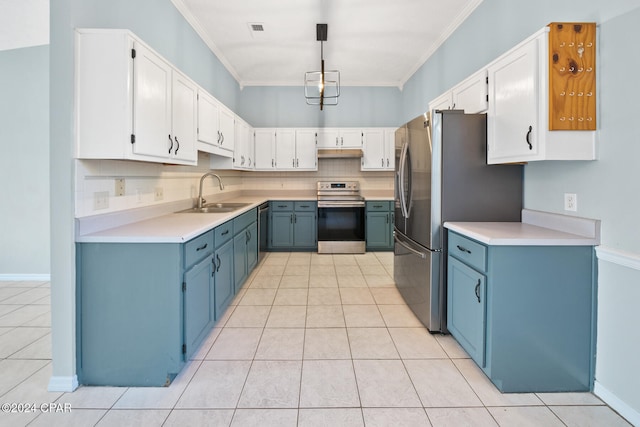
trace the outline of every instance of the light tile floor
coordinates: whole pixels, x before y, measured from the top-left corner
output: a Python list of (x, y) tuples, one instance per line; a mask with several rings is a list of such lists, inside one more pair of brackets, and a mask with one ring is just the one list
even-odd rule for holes
[[(431, 335), (417, 321), (392, 284), (392, 253), (368, 253), (364, 255), (320, 255), (313, 253), (270, 253), (255, 271), (196, 354), (168, 388), (82, 387), (72, 393), (53, 393), (45, 391), (51, 374), (50, 294), (48, 282), (0, 282), (0, 403), (34, 403), (39, 410), (26, 413), (0, 413), (0, 426), (262, 426), (550, 426), (626, 426), (630, 425), (591, 393), (500, 394), (451, 336)], [(42, 403), (68, 404), (71, 412), (40, 411)]]

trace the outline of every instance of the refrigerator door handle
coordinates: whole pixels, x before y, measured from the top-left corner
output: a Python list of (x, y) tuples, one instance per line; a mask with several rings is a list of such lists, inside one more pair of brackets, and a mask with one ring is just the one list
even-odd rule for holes
[(406, 163), (408, 147), (408, 141), (405, 141), (403, 145), (400, 157), (400, 167), (398, 179), (399, 183), (400, 203), (401, 208), (403, 217), (408, 218), (409, 216), (409, 211), (405, 197), (405, 188), (404, 181), (406, 167)]
[(427, 254), (424, 253), (416, 250), (412, 248), (405, 243), (399, 239), (394, 234), (394, 240), (403, 247), (413, 254), (420, 257), (420, 258), (425, 259), (427, 258)]

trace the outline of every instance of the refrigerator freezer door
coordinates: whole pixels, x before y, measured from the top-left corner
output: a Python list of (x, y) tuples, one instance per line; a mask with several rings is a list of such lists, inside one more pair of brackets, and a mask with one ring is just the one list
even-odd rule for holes
[(404, 154), (406, 145), (407, 127), (404, 125), (396, 130), (395, 135), (395, 169), (394, 192), (395, 220), (394, 225), (396, 229), (403, 233), (406, 231), (406, 221), (404, 215), (404, 207), (401, 192), (401, 181), (407, 178), (401, 174), (406, 171), (402, 168), (401, 161), (406, 158)]
[(396, 230), (394, 234), (394, 278), (396, 286), (411, 309), (421, 322), (432, 332), (441, 331), (442, 325), (441, 321), (442, 309), (440, 282), (440, 251), (431, 251), (414, 243)]

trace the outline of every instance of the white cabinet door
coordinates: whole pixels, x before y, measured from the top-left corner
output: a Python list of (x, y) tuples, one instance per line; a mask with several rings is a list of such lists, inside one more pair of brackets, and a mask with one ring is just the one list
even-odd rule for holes
[(295, 169), (295, 130), (291, 129), (278, 129), (276, 133), (276, 165), (277, 169), (284, 170)]
[(316, 137), (317, 131), (314, 129), (299, 129), (295, 131), (296, 149), (296, 169), (301, 170), (317, 170), (317, 160)]
[(227, 150), (234, 151), (235, 136), (235, 117), (233, 113), (224, 106), (220, 105), (219, 110), (218, 123), (220, 134), (220, 146)]
[(275, 169), (275, 144), (276, 130), (270, 128), (268, 129), (254, 129), (255, 170), (271, 170)]
[(363, 129), (363, 156), (361, 162), (361, 170), (385, 170), (386, 168), (387, 157), (385, 135), (384, 129)]
[(489, 87), (489, 102), (487, 134), (488, 138), (487, 157), (488, 163), (500, 163), (512, 161), (526, 161), (537, 157), (539, 148), (538, 139), (538, 104), (539, 100), (538, 81), (538, 39), (533, 39), (492, 64), (488, 67)]
[(193, 162), (197, 162), (196, 138), (196, 107), (197, 89), (194, 83), (182, 74), (174, 70), (173, 73), (172, 96), (172, 120), (173, 140), (174, 142), (172, 156), (173, 158)]
[(386, 165), (387, 170), (393, 171), (395, 168), (395, 134), (396, 128), (389, 128), (385, 130), (386, 152)]
[(241, 169), (245, 170), (254, 168), (253, 160), (252, 137), (249, 124), (238, 117), (235, 118), (234, 143), (233, 169)]
[(218, 104), (214, 98), (205, 91), (199, 89), (198, 94), (198, 141), (212, 146), (217, 147), (219, 138), (218, 127)]
[(134, 63), (133, 86), (134, 90), (133, 99), (133, 132), (135, 139), (133, 146), (133, 152), (138, 155), (150, 156), (167, 159), (171, 156), (174, 144), (171, 126), (172, 105), (171, 101), (172, 69), (170, 65), (149, 49), (139, 43), (134, 43), (134, 48), (136, 53)]
[(436, 98), (429, 102), (429, 111), (438, 110), (445, 110), (452, 109), (453, 105), (452, 92), (449, 90)]
[(338, 129), (323, 128), (318, 130), (317, 141), (317, 148), (331, 149), (332, 148), (339, 148), (339, 133)]
[(341, 129), (339, 133), (339, 148), (362, 148), (362, 142), (363, 142), (361, 129)]
[(485, 112), (488, 107), (488, 93), (487, 70), (485, 69), (474, 74), (453, 88), (452, 91), (453, 104), (456, 109), (461, 109), (468, 113), (478, 113)]

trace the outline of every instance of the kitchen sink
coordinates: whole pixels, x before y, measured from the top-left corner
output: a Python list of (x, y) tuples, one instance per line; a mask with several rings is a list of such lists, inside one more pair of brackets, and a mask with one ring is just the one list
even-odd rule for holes
[(177, 212), (179, 213), (221, 213), (232, 212), (239, 209), (249, 205), (251, 203), (243, 203), (222, 202), (218, 203), (210, 203), (206, 204), (201, 208), (195, 207), (188, 209)]

